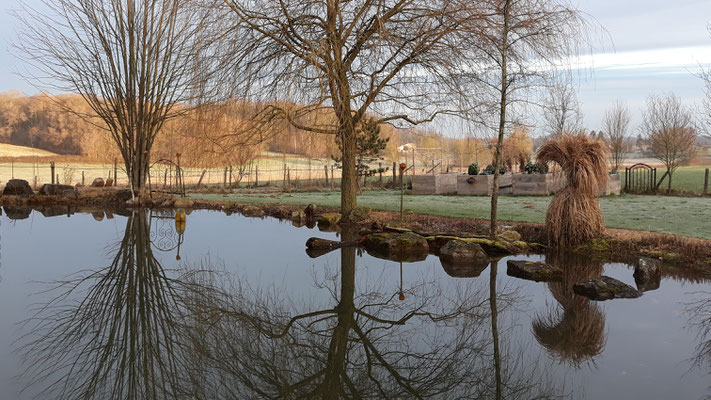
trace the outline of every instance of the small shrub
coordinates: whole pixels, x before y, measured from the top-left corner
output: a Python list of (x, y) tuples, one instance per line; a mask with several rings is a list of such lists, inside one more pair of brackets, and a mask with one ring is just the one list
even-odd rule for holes
[(548, 171), (548, 165), (544, 163), (536, 163), (528, 162), (524, 167), (524, 172), (527, 174), (546, 174)]
[(479, 167), (477, 163), (472, 163), (468, 168), (468, 175), (478, 175), (479, 173)]
[[(494, 173), (494, 167), (492, 164), (488, 164), (483, 171), (483, 174), (488, 175), (493, 175)], [(503, 165), (502, 167), (500, 167), (499, 173), (503, 175), (506, 171), (506, 169)]]

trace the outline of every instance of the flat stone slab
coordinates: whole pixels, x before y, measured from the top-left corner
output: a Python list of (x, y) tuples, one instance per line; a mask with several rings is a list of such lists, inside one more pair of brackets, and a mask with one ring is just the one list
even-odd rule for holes
[(523, 279), (537, 281), (537, 282), (562, 281), (563, 277), (563, 269), (541, 262), (534, 262), (523, 260), (507, 260), (507, 275)]
[(577, 282), (573, 286), (574, 293), (597, 301), (601, 301), (618, 298), (638, 298), (643, 294), (633, 287), (613, 278), (606, 276), (599, 277)]

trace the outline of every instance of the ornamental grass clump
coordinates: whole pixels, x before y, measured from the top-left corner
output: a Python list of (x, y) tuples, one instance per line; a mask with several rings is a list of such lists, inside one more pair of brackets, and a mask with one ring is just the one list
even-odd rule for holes
[(588, 241), (603, 234), (604, 230), (603, 217), (596, 198), (607, 182), (607, 149), (604, 143), (581, 133), (576, 135), (564, 134), (548, 141), (538, 150), (537, 161), (543, 163), (555, 162), (560, 166), (567, 181), (566, 187), (556, 193), (549, 206), (546, 216), (546, 229), (549, 243), (554, 246), (567, 247), (577, 245)]

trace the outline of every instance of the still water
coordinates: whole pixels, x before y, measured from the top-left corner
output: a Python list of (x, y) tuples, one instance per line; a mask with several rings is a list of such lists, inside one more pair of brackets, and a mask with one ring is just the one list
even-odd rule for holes
[(260, 219), (202, 211), (189, 214), (185, 226), (176, 226), (173, 215), (142, 211), (122, 216), (102, 213), (46, 216), (33, 210), (25, 219), (9, 219), (6, 209), (0, 224), (0, 399), (107, 399), (184, 398), (207, 399), (264, 398), (354, 398), (530, 399), (547, 398), (603, 399), (697, 399), (711, 395), (711, 283), (703, 279), (666, 269), (658, 289), (648, 291), (640, 298), (595, 302), (574, 294), (570, 287), (576, 280), (606, 274), (634, 286), (633, 268), (620, 264), (606, 264), (583, 257), (527, 257), (566, 266), (566, 280), (561, 283), (537, 283), (506, 276), (506, 259), (491, 262), (477, 277), (451, 277), (434, 255), (421, 262), (401, 263), (379, 259), (351, 247), (313, 258), (306, 254), (304, 242), (312, 236), (335, 240), (342, 234), (321, 232), (272, 219)]

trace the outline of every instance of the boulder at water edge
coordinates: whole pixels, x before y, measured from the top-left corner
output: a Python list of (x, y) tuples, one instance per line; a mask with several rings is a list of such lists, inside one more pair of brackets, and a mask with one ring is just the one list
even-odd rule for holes
[(643, 292), (646, 291), (658, 289), (660, 287), (661, 277), (661, 269), (662, 261), (654, 258), (640, 258), (635, 268), (633, 276), (638, 290)]
[(429, 247), (426, 238), (411, 232), (398, 233), (386, 232), (369, 234), (364, 242), (364, 246), (369, 253), (377, 257), (397, 261), (415, 261), (424, 260), (427, 256), (429, 252)]
[(542, 262), (535, 262), (523, 260), (507, 260), (507, 275), (523, 279), (537, 281), (537, 282), (562, 281), (563, 277), (563, 273), (562, 269)]
[(98, 177), (94, 179), (91, 185), (91, 187), (104, 187), (105, 185), (103, 178)]
[(601, 301), (618, 298), (636, 298), (641, 296), (641, 292), (634, 288), (616, 279), (606, 276), (602, 276), (595, 278), (581, 281), (574, 284), (572, 289), (575, 293), (593, 300)]
[(78, 190), (74, 187), (69, 185), (53, 184), (44, 184), (40, 189), (39, 194), (43, 195), (54, 196), (58, 196), (70, 198), (78, 198)]
[(26, 180), (16, 179), (12, 179), (8, 181), (3, 191), (3, 195), (26, 196), (32, 196), (34, 193), (28, 182)]

